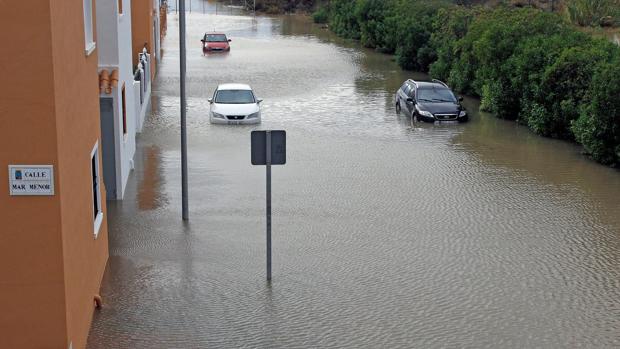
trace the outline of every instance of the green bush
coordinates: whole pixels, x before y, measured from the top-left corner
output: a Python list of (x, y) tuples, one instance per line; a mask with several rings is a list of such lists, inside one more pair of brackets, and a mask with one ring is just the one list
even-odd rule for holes
[(608, 58), (603, 50), (596, 47), (571, 47), (565, 49), (555, 61), (544, 71), (538, 92), (532, 99), (544, 109), (544, 115), (528, 115), (527, 124), (536, 132), (542, 135), (566, 139), (572, 139), (571, 123), (579, 117), (579, 109), (585, 101), (586, 96), (596, 65)]
[(356, 0), (331, 0), (329, 7), (330, 12), (329, 21), (331, 30), (335, 32), (336, 34), (345, 38), (354, 39), (360, 39), (360, 28), (359, 23), (355, 15)]
[(551, 66), (566, 48), (586, 45), (591, 39), (585, 34), (567, 28), (559, 33), (552, 35), (537, 35), (527, 38), (518, 45), (513, 55), (507, 62), (511, 88), (519, 99), (518, 104), (512, 107), (518, 110), (519, 121), (531, 127), (535, 132), (545, 133), (533, 126), (543, 112), (542, 107), (536, 100), (540, 97), (545, 95), (546, 91), (542, 89), (542, 83), (546, 68)]
[(387, 34), (385, 28), (385, 17), (390, 6), (389, 0), (357, 0), (355, 8), (355, 16), (359, 24), (360, 30), (360, 38), (363, 45), (374, 48), (383, 46), (383, 41)]
[(614, 60), (599, 66), (593, 78), (589, 93), (590, 102), (582, 107), (579, 118), (572, 125), (572, 129), (578, 142), (582, 144), (587, 152), (596, 160), (604, 164), (616, 166), (620, 166), (620, 60), (617, 55)]
[(436, 59), (430, 66), (430, 74), (435, 77), (441, 80), (447, 81), (449, 77), (453, 62), (459, 53), (455, 44), (467, 34), (469, 26), (475, 17), (476, 12), (481, 9), (472, 10), (459, 7), (454, 7), (450, 8), (440, 8), (434, 19), (430, 43)]
[(329, 20), (329, 13), (327, 8), (325, 7), (320, 7), (314, 12), (312, 16), (315, 23), (318, 23), (323, 24), (328, 22)]

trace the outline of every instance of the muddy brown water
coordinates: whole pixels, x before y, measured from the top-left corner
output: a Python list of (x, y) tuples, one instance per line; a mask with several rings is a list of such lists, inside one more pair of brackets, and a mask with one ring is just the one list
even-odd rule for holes
[[(394, 114), (393, 93), (405, 79), (426, 76), (400, 70), (391, 58), (337, 38), (302, 17), (254, 17), (214, 12), (213, 3), (205, 3), (205, 13), (188, 14), (188, 113), (191, 222), (183, 224), (180, 219), (180, 173), (177, 18), (172, 13), (149, 118), (139, 140), (136, 163), (124, 201), (109, 203), (110, 257), (102, 288), (104, 308), (94, 316), (88, 348), (548, 348), (611, 348), (620, 346), (620, 172), (589, 161), (574, 144), (537, 137), (522, 127), (477, 111), (478, 101), (466, 98), (472, 121), (465, 124), (411, 124), (409, 117)], [(265, 284), (264, 200), (265, 168), (250, 166), (249, 140), (252, 129), (286, 129), (288, 136), (288, 165), (273, 168), (274, 279), (272, 285)], [(234, 127), (209, 125), (207, 100), (218, 83), (233, 82), (250, 83), (263, 102), (263, 125)], [(227, 55), (202, 56), (199, 38), (205, 30), (224, 30), (232, 39), (232, 51)]]

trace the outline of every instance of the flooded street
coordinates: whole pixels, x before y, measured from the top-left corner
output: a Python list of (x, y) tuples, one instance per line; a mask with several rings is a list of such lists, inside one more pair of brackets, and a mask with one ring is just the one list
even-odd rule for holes
[[(139, 139), (135, 166), (124, 201), (108, 202), (110, 256), (102, 287), (103, 309), (94, 316), (88, 348), (605, 348), (620, 347), (620, 172), (589, 161), (576, 145), (536, 136), (522, 126), (477, 111), (478, 100), (465, 98), (471, 122), (462, 124), (412, 124), (407, 116), (394, 113), (393, 94), (405, 79), (427, 77), (400, 69), (392, 58), (339, 39), (302, 17), (255, 17), (236, 14), (238, 10), (205, 3), (194, 1), (194, 12), (188, 14), (187, 41), (190, 222), (181, 222), (178, 21), (172, 10), (152, 102), (152, 112)], [(250, 132), (255, 129), (283, 129), (287, 131), (287, 165), (273, 167), (273, 283), (265, 283), (265, 168), (250, 165)], [(264, 102), (261, 126), (221, 126), (208, 123), (209, 99), (218, 83), (249, 83)], [(230, 54), (203, 56), (200, 40), (204, 31), (224, 31), (232, 40)]]

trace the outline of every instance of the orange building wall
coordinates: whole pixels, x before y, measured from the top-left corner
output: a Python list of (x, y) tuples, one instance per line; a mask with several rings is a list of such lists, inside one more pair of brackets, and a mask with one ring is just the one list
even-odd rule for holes
[(141, 53), (145, 43), (147, 43), (147, 49), (151, 56), (152, 67), (151, 78), (153, 78), (156, 70), (157, 63), (153, 53), (155, 47), (153, 27), (153, 0), (132, 0), (131, 5), (132, 27), (132, 36), (133, 58), (134, 66), (138, 61), (138, 54)]
[(0, 10), (0, 43), (11, 53), (0, 55), (0, 133), (0, 276), (0, 348), (62, 348), (66, 346), (66, 331), (61, 229), (59, 196), (10, 197), (8, 187), (8, 164), (52, 164), (57, 168), (54, 86), (51, 52), (50, 15), (49, 0), (14, 1)]
[[(62, 2), (51, 0), (53, 52), (56, 99), (57, 130), (59, 169), (59, 194), (67, 200), (61, 200), (61, 213), (63, 234), (65, 285), (67, 304), (67, 324), (68, 338), (73, 344), (73, 348), (81, 348), (85, 347), (93, 312), (93, 295), (98, 294), (108, 255), (107, 222), (107, 213), (105, 207), (105, 190), (101, 182), (102, 207), (105, 216), (96, 240), (94, 236), (92, 202), (90, 156), (95, 143), (99, 142), (99, 153), (100, 169), (102, 156), (100, 137), (100, 123), (97, 49), (87, 57), (84, 52), (84, 36), (82, 10), (82, 0), (63, 0)], [(93, 0), (93, 15), (96, 6)]]
[[(74, 348), (84, 348), (93, 313), (93, 295), (98, 293), (108, 253), (105, 200), (103, 196), (104, 219), (97, 240), (93, 235), (90, 153), (100, 134), (97, 65), (97, 51), (86, 57), (84, 51), (84, 38), (82, 0), (30, 0), (13, 2), (0, 11), (0, 41), (10, 54), (0, 55), (0, 73), (3, 79), (0, 89), (0, 228), (0, 348), (67, 348), (71, 341)], [(8, 164), (54, 164), (55, 196), (11, 197), (8, 191)], [(102, 183), (101, 192), (106, 195)]]

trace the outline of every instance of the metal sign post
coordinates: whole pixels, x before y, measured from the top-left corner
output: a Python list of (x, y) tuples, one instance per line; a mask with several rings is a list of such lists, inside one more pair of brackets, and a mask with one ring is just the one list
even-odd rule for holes
[(185, 0), (179, 0), (179, 7), (180, 13), (179, 22), (180, 70), (180, 108), (181, 116), (180, 120), (181, 128), (181, 155), (182, 189), (182, 220), (189, 220), (188, 205), (188, 179), (187, 146), (186, 115), (186, 88), (185, 84), (186, 76), (186, 39)]
[(251, 134), (251, 161), (253, 165), (266, 165), (266, 256), (267, 280), (271, 282), (272, 276), (272, 241), (271, 237), (272, 227), (271, 190), (271, 165), (284, 165), (286, 162), (286, 135), (285, 131), (277, 130), (272, 131), (253, 131)]
[(267, 280), (271, 281), (272, 276), (271, 269), (271, 205), (271, 131), (266, 131), (266, 145), (265, 149), (266, 157), (266, 237), (267, 269)]

